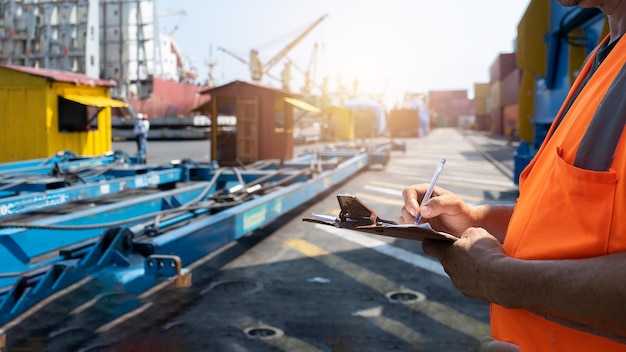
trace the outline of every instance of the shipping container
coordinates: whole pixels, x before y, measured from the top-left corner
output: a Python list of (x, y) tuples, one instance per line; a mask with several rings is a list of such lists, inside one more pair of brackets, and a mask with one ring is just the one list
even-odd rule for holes
[(503, 106), (507, 106), (517, 104), (519, 99), (519, 92), (521, 81), (521, 76), (522, 72), (520, 68), (516, 68), (505, 76), (502, 81), (502, 102)]
[(429, 91), (428, 94), (429, 99), (440, 100), (444, 101), (447, 100), (457, 99), (462, 98), (466, 98), (468, 94), (467, 90), (436, 90), (432, 91)]
[(530, 1), (528, 6), (523, 16), (518, 25), (517, 45), (516, 58), (518, 62), (518, 66), (531, 73), (540, 76), (546, 76), (547, 64), (545, 59), (547, 56), (547, 45), (545, 41), (545, 34), (550, 32), (550, 12), (551, 0)]
[(475, 122), (474, 129), (480, 131), (492, 131), (492, 118), (490, 114), (485, 114), (487, 115), (476, 115), (475, 118)]
[(355, 135), (355, 139), (362, 139), (373, 138), (377, 136), (379, 128), (379, 122), (376, 113), (375, 109), (371, 108), (364, 108), (354, 109), (354, 108), (349, 110), (351, 110), (354, 117)]
[(495, 108), (490, 111), (491, 121), (491, 133), (495, 135), (503, 135), (503, 120), (504, 108), (502, 107), (497, 107), (499, 108)]
[(350, 109), (340, 107), (332, 106), (323, 110), (322, 117), (322, 140), (327, 141), (351, 141), (355, 139), (355, 119), (353, 113)]
[(432, 125), (440, 127), (457, 127), (459, 124), (459, 118), (462, 116), (473, 115), (474, 113), (473, 101), (469, 100), (467, 94), (467, 90), (452, 90), (448, 91), (429, 91), (428, 96), (429, 108), (432, 115), (431, 116)]
[(415, 137), (419, 136), (419, 130), (420, 126), (419, 119), (419, 109), (391, 109), (388, 120), (388, 130), (392, 138), (393, 137)]
[(476, 116), (480, 116), (489, 114), (488, 103), (488, 97), (484, 97), (482, 98), (476, 98), (473, 100), (474, 106), (474, 112)]
[(518, 104), (514, 104), (503, 107), (503, 135), (508, 137), (517, 138), (519, 135), (519, 109)]
[(490, 67), (489, 71), (490, 77), (490, 83), (494, 83), (496, 81), (500, 81), (507, 75), (517, 67), (517, 62), (516, 53), (500, 53)]
[(474, 86), (474, 98), (485, 98), (489, 96), (491, 92), (491, 90), (490, 83), (475, 83)]
[(489, 106), (490, 110), (491, 110), (503, 107), (503, 94), (502, 81), (498, 80), (491, 83), (491, 93), (489, 101)]
[(520, 139), (527, 142), (532, 142), (534, 134), (534, 125), (532, 122), (534, 115), (534, 103), (535, 81), (535, 75), (530, 72), (531, 71), (524, 70), (522, 75), (518, 100), (519, 120), (519, 131)]

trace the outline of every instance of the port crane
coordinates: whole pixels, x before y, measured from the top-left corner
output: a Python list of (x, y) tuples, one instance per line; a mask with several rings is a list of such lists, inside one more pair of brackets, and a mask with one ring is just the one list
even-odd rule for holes
[(229, 50), (219, 46), (218, 50), (222, 51), (243, 63), (249, 66), (252, 81), (260, 81), (264, 75), (277, 79), (269, 74), (269, 71), (281, 60), (307, 35), (329, 15), (324, 15), (316, 20), (316, 21), (309, 26), (299, 35), (287, 45), (278, 53), (265, 64), (262, 63), (259, 56), (259, 51), (255, 49), (250, 49), (249, 59), (247, 60)]
[(308, 65), (305, 70), (292, 62), (292, 66), (298, 71), (304, 75), (305, 79), (305, 83), (302, 89), (302, 93), (306, 96), (311, 96), (313, 91), (317, 65), (317, 60), (319, 47), (319, 43), (315, 42), (313, 50)]
[(207, 86), (210, 87), (214, 87), (215, 85), (214, 72), (214, 68), (217, 64), (217, 62), (213, 60), (213, 48), (211, 44), (209, 51), (209, 57), (206, 61), (205, 59), (205, 64), (209, 69)]

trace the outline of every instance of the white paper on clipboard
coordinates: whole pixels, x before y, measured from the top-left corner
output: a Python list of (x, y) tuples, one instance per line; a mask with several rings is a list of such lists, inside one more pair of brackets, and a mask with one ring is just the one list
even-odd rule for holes
[(303, 218), (303, 221), (318, 223), (345, 229), (385, 236), (415, 240), (421, 241), (425, 239), (431, 239), (449, 241), (456, 241), (458, 238), (450, 234), (433, 230), (429, 223), (413, 224), (398, 224), (394, 222), (378, 218), (374, 211), (353, 195), (347, 194), (341, 194), (337, 196), (341, 209), (341, 213), (337, 216), (313, 213), (313, 218)]

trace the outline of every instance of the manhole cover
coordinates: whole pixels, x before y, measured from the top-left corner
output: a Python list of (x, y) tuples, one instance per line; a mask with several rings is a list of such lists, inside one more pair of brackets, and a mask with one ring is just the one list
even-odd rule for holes
[(265, 327), (257, 327), (245, 329), (245, 333), (250, 337), (260, 339), (268, 339), (278, 337), (283, 335), (282, 331), (278, 329), (271, 327), (263, 326)]
[(422, 301), (426, 298), (423, 294), (417, 292), (411, 291), (399, 291), (395, 292), (391, 292), (387, 294), (388, 299), (393, 302), (404, 303), (412, 303)]

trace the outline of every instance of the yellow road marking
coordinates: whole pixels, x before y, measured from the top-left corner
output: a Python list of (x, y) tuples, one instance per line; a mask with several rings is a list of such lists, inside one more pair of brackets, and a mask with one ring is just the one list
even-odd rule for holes
[[(313, 244), (301, 239), (288, 239), (285, 244), (307, 256), (316, 260), (354, 279), (376, 291), (384, 294), (391, 291), (404, 290), (404, 286), (376, 273), (341, 258)], [(427, 299), (418, 303), (407, 304), (406, 307), (429, 317), (433, 320), (450, 328), (461, 332), (469, 336), (479, 339), (490, 334), (490, 326), (480, 321), (439, 303)], [(401, 326), (397, 321), (392, 324), (389, 320), (374, 320), (374, 322), (386, 326), (385, 330), (394, 330), (394, 334), (399, 338), (414, 344), (420, 337), (420, 333), (408, 327)], [(396, 332), (391, 326), (399, 326), (404, 327)]]

